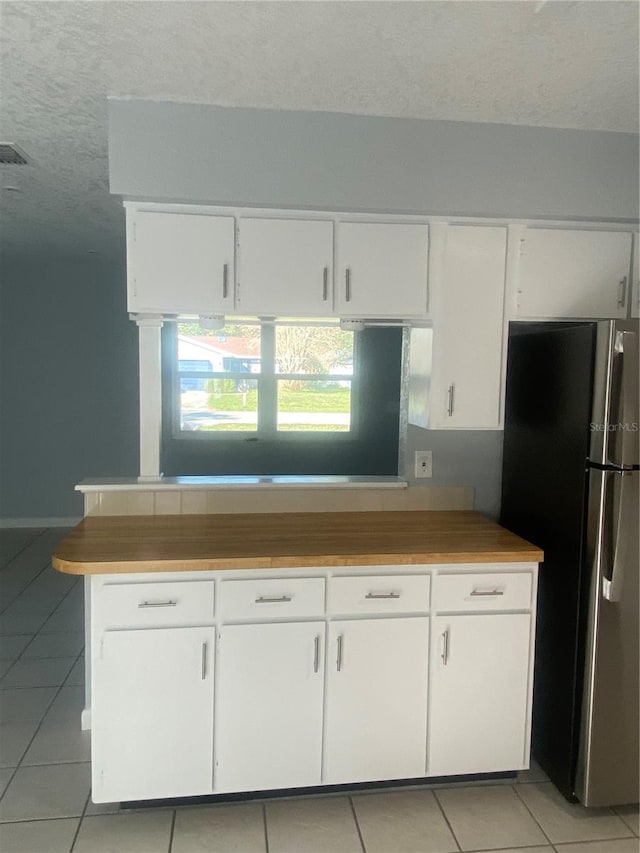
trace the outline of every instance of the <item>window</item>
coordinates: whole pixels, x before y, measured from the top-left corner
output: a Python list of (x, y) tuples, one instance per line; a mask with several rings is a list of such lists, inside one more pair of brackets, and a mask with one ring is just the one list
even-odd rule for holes
[(223, 432), (226, 436), (251, 433), (259, 437), (275, 437), (283, 433), (353, 433), (355, 335), (336, 326), (304, 325), (230, 325), (219, 331), (209, 332), (195, 324), (180, 323), (177, 330), (177, 369), (175, 376), (174, 398), (179, 401), (174, 424), (174, 433), (199, 433), (199, 437), (214, 438)]
[(163, 369), (163, 412), (161, 469), (166, 476), (217, 475), (397, 475), (402, 345), (402, 329), (371, 327), (357, 334), (341, 331), (338, 326), (251, 325), (240, 321), (220, 331), (208, 331), (193, 323), (165, 323), (162, 333)]

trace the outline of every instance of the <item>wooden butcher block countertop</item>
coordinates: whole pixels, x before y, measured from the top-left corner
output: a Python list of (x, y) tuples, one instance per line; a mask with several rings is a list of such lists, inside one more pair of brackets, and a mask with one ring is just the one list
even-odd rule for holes
[(540, 562), (544, 556), (541, 550), (476, 512), (468, 511), (375, 511), (365, 512), (143, 516), (87, 517), (55, 548), (52, 564), (62, 572), (76, 574), (310, 567), (361, 565), (512, 562)]

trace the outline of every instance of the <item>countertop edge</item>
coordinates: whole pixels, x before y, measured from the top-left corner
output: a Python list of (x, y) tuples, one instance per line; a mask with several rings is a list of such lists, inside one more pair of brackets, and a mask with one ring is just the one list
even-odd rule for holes
[(77, 575), (120, 574), (177, 573), (182, 572), (229, 571), (265, 569), (299, 569), (368, 566), (405, 566), (498, 563), (540, 563), (544, 552), (534, 548), (530, 551), (516, 552), (453, 552), (418, 554), (358, 554), (308, 555), (300, 557), (258, 557), (227, 559), (209, 559), (150, 561), (146, 560), (85, 563), (53, 557), (52, 564), (61, 573)]

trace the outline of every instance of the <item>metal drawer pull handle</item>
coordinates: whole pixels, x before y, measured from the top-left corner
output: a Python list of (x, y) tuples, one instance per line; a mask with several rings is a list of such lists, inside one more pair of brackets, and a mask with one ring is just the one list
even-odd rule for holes
[(344, 636), (340, 635), (337, 640), (337, 659), (336, 663), (337, 671), (340, 672), (342, 668), (343, 656), (343, 637)]
[(619, 285), (619, 290), (618, 307), (624, 307), (626, 302), (627, 277), (625, 276), (620, 280)]
[(260, 596), (255, 599), (255, 603), (259, 604), (268, 603), (284, 603), (292, 601), (292, 596), (283, 595), (278, 597), (270, 597)]
[(325, 266), (323, 272), (323, 301), (327, 301), (328, 297), (328, 276), (329, 270), (327, 266)]
[(228, 295), (228, 265), (226, 262), (223, 266), (222, 294), (224, 300)]
[(319, 669), (320, 655), (320, 636), (316, 635), (314, 642), (314, 673), (318, 673)]
[(143, 601), (138, 604), (138, 608), (143, 609), (143, 608), (166, 607), (173, 607), (177, 606), (177, 600), (166, 600), (164, 601)]
[(494, 596), (500, 596), (504, 595), (504, 591), (499, 589), (485, 590), (480, 590), (474, 589), (469, 595), (473, 597)]
[(387, 593), (367, 593), (365, 596), (366, 599), (400, 599), (400, 593), (392, 592)]
[(443, 640), (443, 651), (441, 655), (442, 660), (444, 666), (448, 665), (449, 655), (449, 638), (450, 632), (448, 627), (442, 634)]
[(348, 266), (345, 271), (345, 298), (346, 302), (351, 302), (351, 271)]
[(202, 680), (206, 680), (207, 672), (207, 644), (205, 641), (202, 645), (202, 667), (201, 674)]

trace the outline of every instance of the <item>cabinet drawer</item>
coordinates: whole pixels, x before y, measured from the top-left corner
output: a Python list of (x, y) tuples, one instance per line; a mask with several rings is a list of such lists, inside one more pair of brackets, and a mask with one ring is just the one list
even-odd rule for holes
[(434, 580), (433, 607), (438, 612), (492, 611), (502, 611), (528, 609), (531, 603), (532, 581), (532, 574), (527, 571), (522, 573), (491, 573), (439, 575)]
[(429, 608), (430, 576), (408, 575), (384, 576), (334, 577), (329, 582), (329, 605), (331, 614), (347, 614), (401, 612), (427, 612)]
[(280, 617), (284, 618), (295, 617), (319, 616), (324, 614), (325, 582), (323, 578), (269, 579), (260, 580), (230, 580), (221, 582), (221, 614), (223, 619), (254, 619)]
[(212, 622), (214, 615), (214, 583), (210, 581), (196, 581), (192, 582), (161, 582), (122, 584), (107, 584), (100, 590), (97, 604), (98, 616), (104, 628), (126, 628), (204, 625)]

